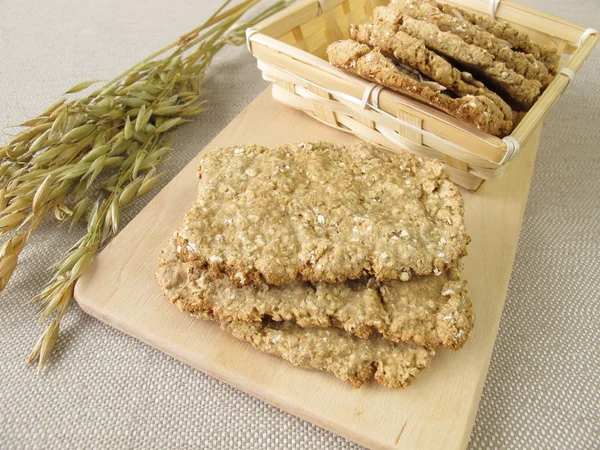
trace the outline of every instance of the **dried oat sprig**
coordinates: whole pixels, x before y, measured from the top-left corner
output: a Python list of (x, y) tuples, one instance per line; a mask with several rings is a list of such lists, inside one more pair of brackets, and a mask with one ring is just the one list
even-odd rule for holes
[[(41, 320), (52, 318), (51, 322), (28, 358), (28, 363), (38, 361), (40, 369), (48, 359), (57, 340), (60, 322), (72, 300), (74, 284), (100, 247), (119, 230), (122, 209), (138, 197), (150, 191), (160, 178), (155, 169), (168, 155), (172, 145), (163, 139), (163, 135), (202, 111), (205, 106), (201, 96), (201, 84), (208, 67), (219, 50), (229, 44), (238, 45), (244, 42), (245, 29), (286, 6), (286, 0), (279, 1), (241, 25), (237, 21), (261, 0), (247, 0), (225, 11), (232, 0), (228, 0), (203, 24), (106, 83), (87, 96), (77, 99), (63, 98), (48, 108), (41, 115), (22, 124), (26, 128), (0, 149), (0, 235), (15, 232), (0, 250), (0, 290), (4, 289), (17, 265), (19, 255), (30, 237), (46, 216), (51, 215), (60, 222), (69, 221), (71, 228), (81, 221), (87, 223), (87, 232), (54, 267), (54, 274), (43, 290), (34, 299), (41, 307)], [(65, 93), (74, 94), (95, 85), (96, 80), (79, 83)]]

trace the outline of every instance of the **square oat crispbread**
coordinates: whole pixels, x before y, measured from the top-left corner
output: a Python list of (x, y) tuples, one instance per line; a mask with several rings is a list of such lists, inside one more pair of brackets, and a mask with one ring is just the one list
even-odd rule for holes
[[(428, 366), (435, 351), (413, 343), (396, 343), (377, 336), (364, 340), (338, 328), (321, 327), (315, 328), (304, 328), (292, 321), (275, 321), (265, 316), (260, 321), (237, 322), (214, 305), (207, 307), (207, 301), (217, 302), (221, 298), (227, 297), (234, 290), (240, 291), (247, 290), (260, 291), (259, 287), (235, 288), (226, 280), (215, 280), (208, 276), (203, 278), (201, 283), (190, 283), (186, 275), (189, 265), (179, 262), (172, 244), (170, 248), (163, 252), (157, 276), (163, 293), (182, 310), (202, 319), (219, 321), (222, 328), (237, 338), (251, 343), (256, 349), (282, 358), (300, 367), (327, 371), (357, 387), (373, 377), (381, 384), (390, 388), (401, 388), (406, 386), (418, 376), (421, 370)], [(198, 295), (198, 291), (204, 292), (202, 299)], [(291, 290), (295, 295), (296, 291), (292, 286)], [(300, 304), (302, 298), (296, 298)], [(261, 298), (256, 298), (258, 305)]]
[[(352, 72), (364, 78), (421, 101), (427, 103), (452, 116), (496, 136), (502, 136), (510, 133), (513, 123), (511, 119), (512, 110), (505, 104), (508, 110), (503, 111), (494, 98), (482, 89), (479, 95), (467, 94), (459, 98), (454, 98), (439, 90), (430, 87), (430, 83), (419, 79), (419, 75), (395, 64), (378, 49), (372, 49), (367, 45), (350, 40), (335, 42), (329, 45), (327, 51), (329, 59), (332, 65)], [(459, 71), (452, 69), (458, 75), (459, 83), (465, 86), (471, 86), (461, 80)], [(441, 75), (442, 71), (438, 70), (439, 66), (434, 69), (436, 74)], [(438, 58), (450, 66), (444, 59)], [(504, 102), (498, 97), (499, 102)]]
[(544, 63), (538, 60), (534, 55), (513, 49), (509, 43), (484, 29), (470, 22), (463, 17), (443, 12), (433, 0), (396, 0), (386, 9), (385, 15), (404, 14), (415, 19), (423, 20), (433, 23), (442, 31), (454, 33), (469, 44), (475, 45), (488, 51), (496, 60), (504, 62), (508, 68), (513, 70), (529, 79), (535, 79), (541, 82), (545, 88), (553, 78)]
[[(481, 81), (477, 80), (468, 72), (461, 72), (442, 56), (427, 48), (422, 41), (409, 35), (386, 22), (381, 21), (374, 25), (370, 23), (350, 26), (350, 37), (357, 42), (370, 45), (393, 57), (405, 66), (412, 68), (425, 77), (438, 83), (444, 88), (460, 97), (469, 96), (484, 96), (489, 98), (502, 112), (506, 121), (511, 121), (513, 114), (511, 107), (497, 94), (486, 87)], [(330, 54), (330, 62), (335, 65)]]
[(199, 169), (200, 184), (197, 202), (185, 217), (183, 226), (177, 231), (177, 251), (181, 259), (209, 272), (214, 277), (228, 276), (237, 286), (257, 284), (262, 280), (271, 285), (282, 285), (298, 280), (333, 283), (372, 275), (381, 280), (395, 279), (408, 280), (411, 276), (438, 273), (454, 265), (465, 254), (469, 238), (465, 231), (463, 215), (463, 202), (457, 187), (446, 178), (440, 162), (422, 159), (408, 153), (396, 154), (378, 149), (365, 143), (344, 147), (322, 142), (285, 145), (271, 149), (254, 145), (218, 149), (205, 153)]
[(371, 378), (375, 379), (379, 384), (392, 389), (405, 388), (420, 375), (421, 371), (428, 367), (435, 352), (412, 343), (394, 343), (379, 337), (362, 339), (335, 328), (302, 328), (293, 324), (265, 321), (258, 323), (221, 322), (221, 327), (237, 338), (251, 343), (255, 348), (263, 352), (280, 357), (299, 367), (329, 372), (344, 381), (352, 383), (356, 389)]
[(554, 78), (560, 56), (555, 49), (543, 49), (531, 41), (529, 37), (508, 24), (463, 11), (453, 6), (441, 4), (434, 0), (393, 0), (388, 6), (378, 6), (373, 9), (373, 16), (363, 23), (350, 25), (350, 40), (332, 42), (326, 51), (331, 64), (395, 91), (428, 104), (464, 122), (471, 124), (492, 135), (503, 137), (511, 133), (514, 125), (521, 117), (520, 112), (529, 110)]
[(505, 63), (507, 68), (511, 69), (529, 79), (539, 80), (545, 88), (553, 77), (549, 75), (548, 69), (542, 62), (537, 60), (532, 54), (513, 50), (508, 42), (471, 23), (466, 19), (442, 12), (433, 0), (396, 0), (385, 7), (379, 7), (374, 9), (374, 19), (381, 18), (390, 23), (400, 23), (403, 15), (414, 19), (421, 20), (434, 24), (443, 32), (451, 32), (461, 38), (465, 43), (474, 45), (488, 52), (498, 61)]
[[(384, 31), (378, 30), (383, 26), (391, 26), (394, 32), (402, 32), (423, 42), (426, 47), (444, 56), (478, 74), (482, 81), (486, 81), (501, 89), (515, 102), (525, 108), (531, 107), (541, 90), (541, 82), (535, 79), (529, 79), (511, 69), (503, 62), (498, 60), (484, 48), (466, 42), (459, 36), (449, 31), (442, 31), (436, 24), (406, 16), (389, 7), (379, 7), (375, 9), (375, 16), (372, 22), (363, 26), (372, 27), (374, 33), (379, 35)], [(393, 12), (399, 13), (394, 15)]]
[(378, 333), (388, 340), (396, 342), (412, 342), (430, 348), (442, 346), (456, 351), (467, 341), (473, 326), (472, 306), (458, 269), (452, 269), (439, 275), (416, 277), (407, 282), (397, 280), (384, 282), (364, 279), (348, 281), (336, 284), (297, 281), (280, 287), (270, 286), (262, 282), (258, 285), (237, 288), (227, 279), (214, 279), (205, 271), (196, 269), (192, 264), (180, 262), (175, 249), (175, 239), (172, 238), (159, 257), (159, 266), (156, 276), (163, 292), (173, 303), (182, 302), (186, 304), (186, 310), (201, 315), (208, 314), (222, 321), (249, 322), (260, 322), (268, 317), (276, 321), (292, 321), (302, 327), (337, 327), (362, 338), (368, 338)]
[(507, 22), (496, 21), (487, 16), (470, 12), (450, 4), (436, 2), (436, 6), (443, 12), (468, 21), (480, 28), (507, 42), (515, 50), (530, 54), (545, 64), (550, 73), (556, 73), (560, 59), (560, 55), (555, 48), (544, 48), (533, 42), (527, 34), (518, 30)]

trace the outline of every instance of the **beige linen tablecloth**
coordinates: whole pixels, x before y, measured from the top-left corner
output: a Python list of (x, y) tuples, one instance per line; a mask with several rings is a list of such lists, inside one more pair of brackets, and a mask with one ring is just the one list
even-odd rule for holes
[[(600, 52), (597, 48), (546, 120), (519, 247), (497, 343), (470, 444), (474, 448), (600, 448), (600, 224)], [(60, 345), (44, 376), (38, 377), (34, 368), (24, 366), (25, 356), (43, 328), (35, 322), (37, 309), (30, 301), (50, 275), (47, 268), (83, 233), (81, 228), (70, 234), (46, 222), (24, 252), (15, 276), (0, 298), (0, 448), (303, 448), (357, 448), (354, 444), (266, 404), (213, 379), (88, 316), (75, 305), (63, 326)], [(0, 126), (18, 123), (41, 112), (69, 87), (84, 79), (108, 79), (200, 23), (220, 2), (214, 1), (28, 0), (0, 0)], [(204, 85), (204, 95), (210, 102), (210, 110), (174, 134), (175, 151), (162, 169), (167, 174), (154, 192), (126, 212), (126, 221), (132, 218), (194, 155), (267, 86), (245, 48), (229, 48), (217, 59)], [(600, 28), (600, 0), (522, 0), (529, 5), (580, 24)]]

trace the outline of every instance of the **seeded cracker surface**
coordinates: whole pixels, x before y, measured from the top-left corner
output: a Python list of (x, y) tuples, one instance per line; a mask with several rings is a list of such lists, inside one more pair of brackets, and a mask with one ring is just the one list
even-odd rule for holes
[[(157, 276), (164, 294), (182, 310), (202, 319), (221, 321), (221, 327), (237, 338), (251, 343), (256, 349), (282, 358), (297, 366), (331, 372), (339, 378), (359, 387), (366, 381), (373, 377), (381, 384), (390, 388), (401, 388), (406, 386), (418, 376), (422, 370), (428, 366), (435, 351), (412, 343), (395, 343), (380, 337), (365, 339), (358, 338), (338, 328), (302, 328), (292, 322), (277, 322), (268, 319), (258, 322), (236, 322), (226, 318), (219, 318), (208, 309), (200, 305), (194, 296), (199, 287), (189, 283), (185, 274), (186, 270), (171, 249), (161, 256), (162, 260)], [(205, 282), (219, 286), (228, 282), (224, 280), (216, 280), (206, 277)], [(201, 288), (216, 295), (224, 295), (217, 288), (211, 289)]]
[(494, 100), (484, 92), (480, 95), (466, 95), (460, 98), (454, 98), (444, 93), (428, 87), (425, 83), (421, 82), (415, 74), (395, 65), (390, 59), (378, 50), (372, 50), (369, 46), (349, 40), (335, 42), (329, 45), (327, 51), (329, 59), (332, 65), (352, 72), (364, 78), (434, 106), (450, 115), (473, 125), (491, 134), (501, 136), (510, 133), (513, 123), (498, 107)]
[(381, 338), (363, 339), (355, 337), (343, 331), (333, 328), (301, 328), (292, 324), (262, 323), (222, 323), (222, 328), (237, 338), (251, 343), (256, 349), (282, 358), (297, 366), (330, 372), (342, 380), (352, 383), (357, 388), (373, 377), (380, 384), (393, 389), (407, 387), (429, 364), (435, 352), (414, 344), (402, 343), (394, 343)]
[(338, 282), (372, 275), (381, 280), (394, 279), (408, 280), (413, 275), (439, 274), (465, 254), (469, 238), (464, 229), (462, 199), (455, 185), (447, 180), (438, 161), (425, 161), (407, 153), (393, 154), (363, 143), (346, 147), (317, 142), (281, 146), (273, 149), (256, 146), (221, 148), (206, 153), (199, 169), (200, 184), (198, 200), (184, 218), (184, 225), (177, 231), (177, 251), (181, 259), (209, 272), (213, 277), (228, 276), (238, 286), (257, 284), (262, 280), (269, 284), (280, 285), (299, 280), (318, 282)]
[(363, 338), (368, 338), (379, 332), (384, 338), (395, 342), (408, 341), (431, 348), (442, 345), (453, 350), (459, 349), (467, 341), (473, 326), (472, 305), (467, 295), (458, 270), (452, 269), (438, 276), (432, 275), (414, 278), (409, 282), (397, 281), (377, 282), (364, 279), (335, 284), (323, 283), (295, 282), (279, 287), (270, 286), (265, 283), (241, 288), (236, 287), (227, 279), (214, 279), (208, 273), (178, 259), (175, 249), (175, 240), (171, 239), (159, 258), (159, 266), (156, 275), (163, 292), (172, 302), (185, 304), (186, 311), (196, 314), (214, 316), (221, 321), (260, 322), (267, 317), (277, 321), (291, 321), (302, 327), (337, 327)]
[(515, 49), (532, 55), (543, 62), (551, 73), (555, 73), (558, 68), (558, 63), (560, 60), (560, 56), (555, 48), (543, 48), (531, 41), (527, 34), (519, 31), (507, 22), (495, 21), (484, 15), (472, 13), (452, 5), (436, 2), (437, 7), (444, 12), (466, 20), (496, 36), (506, 41)]
[(467, 43), (460, 37), (450, 32), (441, 31), (437, 25), (423, 20), (418, 20), (402, 15), (398, 22), (390, 12), (390, 7), (376, 9), (375, 13), (379, 12), (373, 22), (373, 27), (381, 20), (415, 38), (422, 40), (427, 47), (465, 66), (470, 70), (477, 71), (479, 75), (484, 77), (503, 89), (516, 102), (527, 107), (531, 106), (541, 91), (541, 83), (537, 80), (531, 80), (508, 68), (504, 62), (498, 61), (486, 49)]
[(430, 0), (396, 0), (387, 7), (375, 7), (374, 18), (385, 17), (388, 22), (397, 23), (402, 20), (402, 14), (414, 19), (423, 20), (435, 24), (442, 31), (451, 32), (463, 39), (466, 43), (475, 45), (486, 50), (498, 60), (504, 62), (508, 68), (513, 70), (529, 79), (536, 79), (546, 86), (552, 78), (548, 73), (546, 66), (531, 54), (513, 50), (508, 42), (471, 23), (466, 19), (442, 12), (437, 6), (435, 2)]
[[(373, 46), (388, 54), (392, 55), (401, 62), (410, 66), (440, 84), (460, 97), (467, 96), (486, 96), (502, 111), (504, 120), (508, 121), (512, 120), (512, 109), (501, 97), (486, 87), (479, 81), (474, 79), (470, 73), (461, 72), (443, 57), (428, 49), (422, 41), (411, 36), (386, 22), (380, 21), (375, 23), (363, 24), (351, 27), (350, 32), (351, 38), (359, 42)], [(332, 56), (330, 53), (330, 60), (333, 64)]]

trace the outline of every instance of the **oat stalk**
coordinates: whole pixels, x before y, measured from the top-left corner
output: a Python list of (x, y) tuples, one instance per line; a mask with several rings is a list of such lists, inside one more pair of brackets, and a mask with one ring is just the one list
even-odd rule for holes
[[(48, 360), (58, 339), (60, 322), (72, 301), (74, 284), (92, 260), (97, 251), (119, 230), (123, 208), (152, 189), (159, 179), (156, 168), (168, 155), (172, 145), (162, 136), (204, 110), (205, 105), (201, 97), (201, 84), (213, 57), (227, 44), (238, 45), (244, 43), (245, 29), (287, 6), (287, 0), (279, 1), (244, 23), (237, 21), (261, 0), (247, 0), (226, 10), (232, 0), (228, 0), (202, 25), (182, 36), (176, 41), (146, 58), (86, 96), (77, 99), (62, 98), (37, 117), (20, 124), (25, 128), (0, 150), (0, 236), (13, 233), (0, 250), (0, 291), (6, 287), (18, 263), (18, 256), (46, 216), (52, 215), (59, 222), (70, 222), (70, 228), (81, 222), (87, 223), (87, 233), (54, 265), (52, 278), (34, 299), (40, 306), (40, 321), (51, 320), (28, 359), (28, 364), (37, 361), (40, 370)], [(75, 94), (99, 83), (94, 80), (79, 83), (65, 93)]]

